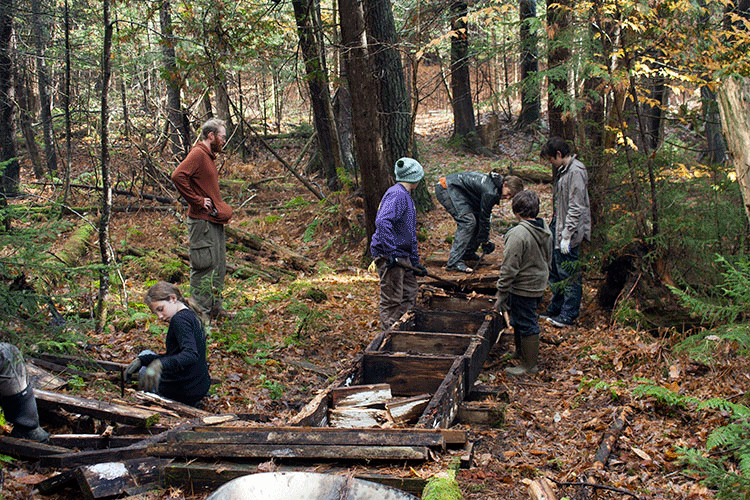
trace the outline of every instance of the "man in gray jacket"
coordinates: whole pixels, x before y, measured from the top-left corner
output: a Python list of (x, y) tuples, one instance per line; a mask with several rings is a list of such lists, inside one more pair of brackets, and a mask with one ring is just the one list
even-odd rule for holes
[(588, 175), (585, 167), (571, 152), (570, 144), (558, 137), (552, 137), (542, 148), (540, 157), (549, 162), (558, 174), (553, 197), (553, 217), (550, 225), (554, 238), (554, 248), (550, 278), (553, 297), (544, 315), (549, 323), (557, 327), (563, 327), (573, 325), (580, 312), (582, 296), (582, 279), (579, 260), (581, 255), (580, 247), (584, 240), (590, 241), (591, 233), (591, 216), (589, 196), (587, 191)]

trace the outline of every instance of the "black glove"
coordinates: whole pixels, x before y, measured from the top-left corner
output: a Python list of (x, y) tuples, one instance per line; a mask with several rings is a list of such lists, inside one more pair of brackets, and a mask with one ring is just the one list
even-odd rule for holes
[(128, 379), (134, 374), (138, 372), (142, 366), (141, 360), (137, 356), (128, 366), (125, 371), (124, 376)]
[(152, 361), (140, 378), (139, 383), (140, 389), (147, 392), (158, 393), (159, 386), (162, 370), (162, 365), (161, 360), (157, 359)]
[(494, 307), (495, 311), (501, 314), (508, 311), (509, 307), (507, 302), (508, 300), (508, 294), (499, 292), (496, 293)]
[(398, 265), (398, 263), (396, 257), (392, 256), (389, 256), (388, 259), (387, 269), (390, 269)]
[(414, 273), (416, 276), (420, 276), (422, 277), (427, 275), (427, 270), (423, 265), (419, 264), (418, 264), (414, 266), (415, 270)]
[(485, 254), (490, 254), (494, 251), (496, 247), (494, 243), (490, 241), (485, 241), (487, 242), (482, 243), (482, 249)]

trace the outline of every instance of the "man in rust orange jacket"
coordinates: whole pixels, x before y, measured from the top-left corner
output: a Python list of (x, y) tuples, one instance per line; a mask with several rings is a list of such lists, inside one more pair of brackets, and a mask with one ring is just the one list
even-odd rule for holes
[(219, 191), (218, 172), (215, 162), (217, 153), (222, 152), (226, 139), (226, 128), (223, 121), (211, 118), (202, 127), (200, 140), (173, 172), (171, 178), (177, 189), (188, 203), (188, 223), (191, 274), (190, 279), (191, 296), (203, 310), (195, 312), (215, 318), (226, 317), (231, 315), (223, 308), (221, 294), (223, 288), (226, 271), (226, 241), (224, 225), (228, 223), (232, 215), (232, 208), (224, 202)]

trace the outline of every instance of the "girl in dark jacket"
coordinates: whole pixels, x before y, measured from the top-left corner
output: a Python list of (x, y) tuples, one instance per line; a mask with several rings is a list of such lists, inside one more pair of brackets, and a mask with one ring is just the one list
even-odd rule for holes
[(195, 312), (191, 309), (175, 285), (165, 282), (158, 282), (148, 290), (145, 300), (151, 311), (161, 320), (169, 323), (166, 339), (166, 354), (158, 354), (148, 351), (141, 352), (125, 371), (127, 377), (139, 371), (139, 386), (144, 391), (156, 393), (162, 396), (195, 407), (208, 392), (210, 381), (206, 359), (206, 337), (203, 325)]

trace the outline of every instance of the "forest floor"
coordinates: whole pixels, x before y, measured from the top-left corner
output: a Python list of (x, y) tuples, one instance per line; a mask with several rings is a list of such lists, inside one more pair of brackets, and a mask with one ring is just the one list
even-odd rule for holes
[[(678, 447), (703, 449), (709, 431), (727, 422), (727, 415), (719, 411), (695, 411), (666, 405), (652, 397), (638, 397), (633, 391), (647, 379), (660, 386), (704, 400), (712, 397), (743, 398), (749, 375), (748, 360), (735, 355), (732, 345), (718, 344), (712, 365), (701, 364), (673, 351), (672, 346), (684, 336), (671, 332), (651, 333), (613, 324), (610, 313), (596, 307), (596, 289), (601, 282), (595, 252), (592, 248), (585, 282), (582, 314), (577, 326), (558, 330), (543, 322), (540, 373), (519, 379), (507, 377), (500, 359), (509, 344), (495, 346), (480, 376), (480, 382), (506, 389), (508, 397), (501, 426), (463, 426), (475, 442), (473, 467), (459, 470), (457, 479), (465, 499), (529, 499), (526, 480), (544, 476), (561, 483), (591, 482), (620, 490), (616, 492), (557, 485), (557, 498), (626, 498), (705, 499), (715, 495), (679, 462)], [(378, 333), (378, 282), (376, 274), (361, 265), (365, 239), (345, 227), (361, 226), (361, 208), (356, 197), (337, 199), (337, 209), (320, 202), (275, 160), (261, 150), (255, 157), (242, 161), (237, 153), (225, 159), (221, 171), (226, 196), (236, 210), (231, 225), (301, 254), (315, 263), (313, 270), (293, 270), (282, 257), (264, 252), (230, 249), (229, 262), (236, 267), (246, 262), (275, 273), (275, 284), (261, 277), (227, 276), (225, 307), (238, 313), (237, 317), (209, 328), (209, 360), (211, 376), (221, 382), (213, 386), (205, 408), (216, 413), (265, 413), (281, 424), (298, 411)], [(119, 256), (125, 286), (112, 286), (112, 324), (103, 334), (86, 333), (89, 355), (102, 359), (127, 363), (144, 347), (162, 351), (164, 329), (141, 302), (149, 283), (170, 277), (181, 279), (181, 288), (187, 292), (186, 235), (179, 206), (158, 210), (157, 204), (116, 197), (116, 206), (131, 204), (129, 212), (117, 211), (112, 220), (111, 240)], [(430, 189), (439, 176), (461, 170), (488, 171), (491, 166), (537, 162), (541, 138), (522, 135), (507, 129), (501, 138), (505, 156), (492, 160), (459, 153), (449, 147), (450, 123), (433, 114), (419, 123), (420, 157)], [(438, 204), (433, 210), (419, 215), (420, 250), (430, 273), (452, 279), (460, 278), (436, 264), (447, 252), (455, 224)], [(3, 464), (2, 498), (46, 498), (31, 491), (30, 484), (52, 473), (27, 462)], [(629, 419), (603, 470), (590, 469), (602, 437), (623, 407), (629, 410)], [(427, 477), (448, 466), (450, 455), (431, 463), (394, 467), (396, 474)], [(119, 399), (119, 388), (105, 381), (71, 390), (75, 394), (103, 399)], [(502, 237), (496, 229), (491, 236), (499, 248), (485, 259), (481, 274), (496, 275), (502, 256)], [(140, 162), (131, 148), (123, 147), (112, 154), (114, 167), (121, 171)], [(141, 498), (205, 498), (206, 493), (171, 489), (146, 495)], [(531, 185), (542, 198), (541, 216), (549, 220), (551, 213), (551, 185)], [(273, 143), (291, 165), (302, 145), (292, 141)], [(494, 213), (502, 225), (513, 221), (510, 206), (505, 201)], [(72, 203), (89, 204), (97, 197), (82, 191)], [(97, 245), (92, 244), (88, 261), (97, 261)], [(122, 399), (133, 402), (133, 388)], [(321, 301), (313, 290), (321, 290), (326, 295)], [(72, 432), (68, 429), (49, 428), (51, 432)]]

